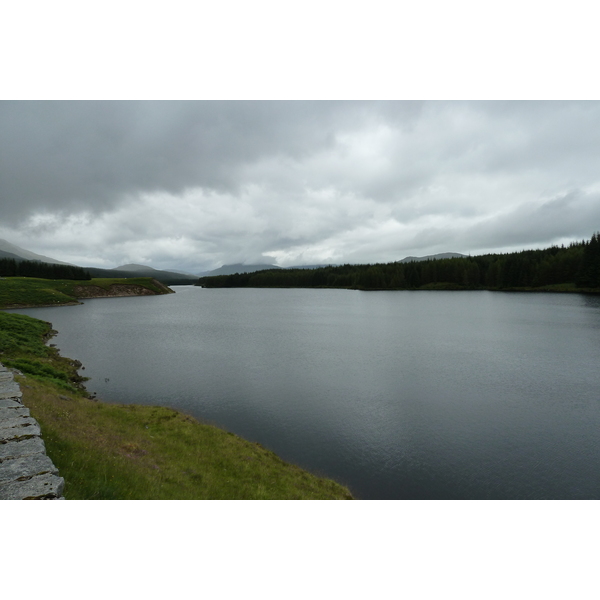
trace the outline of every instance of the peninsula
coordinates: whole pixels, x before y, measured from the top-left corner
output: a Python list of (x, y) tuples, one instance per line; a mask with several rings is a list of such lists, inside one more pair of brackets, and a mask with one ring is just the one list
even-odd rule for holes
[(79, 304), (79, 299), (91, 298), (112, 297), (159, 295), (175, 293), (170, 288), (157, 280), (150, 277), (130, 278), (75, 280), (55, 280), (27, 277), (9, 277), (0, 279), (0, 309), (21, 308), (43, 306), (54, 306)]

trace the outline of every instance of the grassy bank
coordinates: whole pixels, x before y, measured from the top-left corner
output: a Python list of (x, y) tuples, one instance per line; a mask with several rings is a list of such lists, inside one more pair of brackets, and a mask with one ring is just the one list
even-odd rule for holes
[(65, 498), (70, 499), (348, 499), (352, 496), (346, 488), (330, 480), (318, 477), (283, 461), (272, 452), (257, 444), (168, 408), (147, 406), (106, 404), (90, 400), (82, 386), (83, 379), (77, 375), (78, 362), (60, 356), (56, 350), (43, 344), (51, 333), (50, 324), (26, 316), (0, 312), (0, 362), (23, 371), (23, 376), (17, 376), (23, 392), (23, 402), (40, 424), (48, 454), (65, 479)]
[(53, 280), (22, 277), (0, 278), (0, 308), (18, 308), (38, 306), (54, 306), (74, 304), (82, 297), (95, 297), (98, 293), (110, 295), (121, 286), (135, 286), (144, 289), (153, 294), (163, 294), (172, 292), (167, 287), (151, 278), (109, 279), (93, 279), (84, 281), (70, 280)]

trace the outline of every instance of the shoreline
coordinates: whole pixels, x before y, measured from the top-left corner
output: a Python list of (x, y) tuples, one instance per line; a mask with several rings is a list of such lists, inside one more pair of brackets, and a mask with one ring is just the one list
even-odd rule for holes
[(252, 442), (224, 429), (168, 407), (133, 404), (113, 404), (91, 395), (79, 373), (83, 366), (78, 360), (62, 356), (49, 342), (57, 333), (49, 322), (16, 313), (0, 312), (0, 331), (5, 335), (2, 362), (15, 373), (22, 392), (22, 404), (39, 424), (49, 458), (65, 479), (65, 499), (210, 499), (214, 500), (253, 499), (355, 499), (347, 487), (325, 476), (315, 474), (283, 459), (257, 442)]
[(476, 292), (480, 291), (499, 292), (522, 293), (580, 294), (591, 295), (600, 295), (600, 289), (581, 288), (573, 289), (524, 288), (469, 288), (449, 287), (415, 288), (368, 288), (355, 286), (351, 287), (314, 286), (216, 286), (196, 285), (192, 287), (199, 287), (203, 289), (301, 289), (324, 290), (342, 290), (368, 292)]
[(174, 294), (175, 291), (151, 277), (130, 279), (123, 278), (119, 279), (61, 280), (49, 280), (37, 278), (13, 277), (0, 280), (0, 310), (7, 310), (29, 308), (63, 306), (73, 306), (82, 304), (81, 300), (92, 298), (131, 297), (150, 296)]

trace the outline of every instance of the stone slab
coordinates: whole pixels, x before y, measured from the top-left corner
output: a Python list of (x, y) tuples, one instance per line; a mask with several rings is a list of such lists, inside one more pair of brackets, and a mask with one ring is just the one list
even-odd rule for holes
[(0, 394), (4, 395), (11, 394), (17, 394), (21, 393), (20, 391), (20, 387), (18, 383), (12, 380), (8, 381), (0, 381)]
[(20, 400), (22, 393), (19, 385), (14, 379), (13, 372), (0, 364), (0, 499), (63, 499), (64, 479), (58, 476), (58, 471), (46, 453), (39, 425), (31, 416), (28, 408), (23, 406)]
[(12, 398), (14, 399), (0, 399), (0, 407), (19, 407), (23, 406), (21, 402), (17, 399)]
[(34, 425), (4, 428), (0, 423), (0, 443), (5, 441), (16, 440), (24, 437), (41, 436), (41, 432), (38, 423)]
[(34, 437), (19, 441), (11, 441), (1, 444), (0, 445), (0, 462), (4, 461), (4, 460), (37, 454), (45, 454), (46, 450), (43, 440), (39, 437)]
[(11, 481), (24, 480), (32, 477), (49, 473), (58, 475), (58, 471), (48, 456), (39, 454), (29, 456), (16, 458), (4, 461), (0, 465), (0, 484)]
[(19, 417), (30, 417), (30, 412), (28, 408), (21, 405), (13, 407), (0, 407), (0, 423), (5, 419), (9, 419)]
[(29, 416), (27, 417), (16, 415), (13, 417), (4, 419), (0, 424), (0, 427), (4, 429), (16, 427), (27, 427), (35, 425), (38, 425), (37, 421), (33, 418)]
[(61, 499), (64, 488), (64, 479), (55, 475), (49, 474), (44, 474), (33, 477), (25, 481), (13, 481), (4, 483), (0, 483), (0, 500), (48, 499)]
[(33, 417), (29, 416), (23, 416), (18, 414), (13, 417), (11, 417), (4, 419), (0, 423), (0, 428), (22, 427), (26, 427), (34, 425), (38, 425), (37, 421)]
[(12, 379), (8, 380), (0, 381), (0, 391), (4, 392), (12, 390), (19, 391), (20, 389), (19, 384), (11, 378)]

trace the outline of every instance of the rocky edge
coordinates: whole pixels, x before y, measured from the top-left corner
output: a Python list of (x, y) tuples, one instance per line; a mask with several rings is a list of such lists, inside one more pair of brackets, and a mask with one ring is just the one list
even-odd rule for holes
[(0, 500), (37, 499), (63, 499), (64, 479), (59, 476), (57, 469), (47, 455), (39, 425), (30, 415), (29, 409), (21, 404), (22, 393), (18, 383), (14, 381), (13, 372), (0, 364)]

